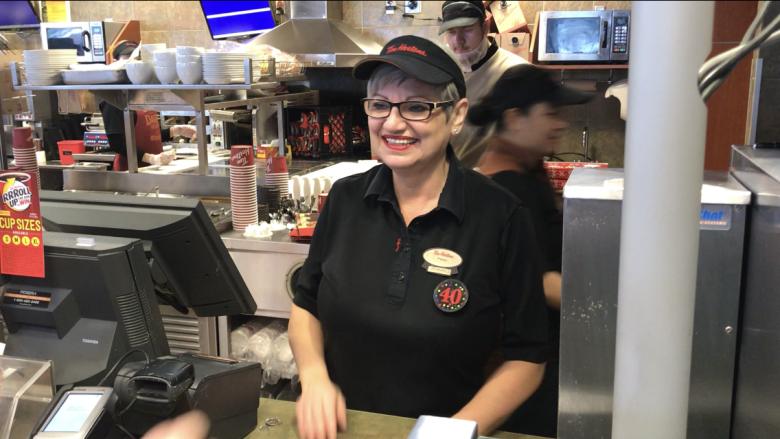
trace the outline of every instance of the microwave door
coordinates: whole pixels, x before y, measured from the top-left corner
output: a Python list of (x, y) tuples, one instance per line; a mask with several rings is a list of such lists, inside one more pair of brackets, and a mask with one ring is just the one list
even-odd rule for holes
[(89, 55), (87, 51), (85, 51), (83, 31), (82, 27), (70, 27), (66, 28), (50, 28), (46, 29), (46, 33), (47, 49), (73, 49), (77, 50), (77, 56), (79, 61), (83, 60), (85, 55)]
[(569, 11), (565, 12), (543, 12), (544, 20), (540, 22), (540, 61), (565, 62), (594, 62), (609, 61), (609, 52), (607, 48), (609, 41), (609, 21), (606, 16), (609, 11), (587, 12), (580, 12)]

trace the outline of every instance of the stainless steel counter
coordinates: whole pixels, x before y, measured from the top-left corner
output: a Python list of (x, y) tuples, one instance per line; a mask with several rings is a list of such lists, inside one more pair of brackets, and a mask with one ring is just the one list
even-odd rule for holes
[(286, 230), (275, 233), (273, 237), (265, 238), (245, 238), (241, 232), (232, 230), (221, 234), (222, 239), (251, 293), (257, 305), (256, 315), (285, 318), (289, 318), (292, 301), (291, 297), (294, 292), (292, 287), (297, 281), (296, 273), (302, 266), (308, 254), (309, 244), (295, 243), (291, 241)]

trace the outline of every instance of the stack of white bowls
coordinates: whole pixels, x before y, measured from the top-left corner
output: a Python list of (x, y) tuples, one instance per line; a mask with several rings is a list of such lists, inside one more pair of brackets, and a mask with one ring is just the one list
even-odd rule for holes
[(253, 82), (258, 81), (261, 75), (261, 64), (268, 61), (261, 61), (259, 53), (241, 52), (224, 53), (222, 52), (206, 52), (202, 54), (203, 60), (203, 77), (208, 84), (220, 84), (243, 83), (245, 74), (244, 63), (244, 59), (251, 59), (253, 63)]
[(152, 61), (133, 61), (126, 64), (126, 71), (129, 78), (133, 84), (151, 84), (154, 77), (154, 65)]
[(77, 64), (77, 51), (74, 49), (58, 49), (56, 50), (27, 50), (23, 52), (23, 58), (25, 70), (25, 76), (29, 85), (41, 86), (63, 84), (62, 70), (68, 70), (70, 64)]
[(159, 50), (163, 50), (167, 48), (166, 44), (162, 43), (157, 44), (147, 44), (141, 45), (141, 60), (145, 62), (154, 62), (153, 53), (154, 52)]
[(176, 83), (179, 79), (176, 70), (176, 49), (163, 49), (161, 50), (157, 50), (153, 52), (154, 64), (154, 70), (157, 77), (161, 84), (165, 84), (167, 85)]
[(199, 47), (176, 46), (176, 68), (177, 74), (183, 84), (191, 85), (200, 84), (203, 78), (203, 68), (202, 55), (206, 49)]

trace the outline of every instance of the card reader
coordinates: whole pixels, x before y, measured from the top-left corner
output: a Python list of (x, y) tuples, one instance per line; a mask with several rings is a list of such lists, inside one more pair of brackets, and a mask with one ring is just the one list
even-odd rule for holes
[(117, 398), (112, 388), (108, 387), (78, 387), (64, 386), (50, 403), (38, 424), (30, 436), (35, 439), (101, 439), (106, 437), (114, 424), (114, 410)]

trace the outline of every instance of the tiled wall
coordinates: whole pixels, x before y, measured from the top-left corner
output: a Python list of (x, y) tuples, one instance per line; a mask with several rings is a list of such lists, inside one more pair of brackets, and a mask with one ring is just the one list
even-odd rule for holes
[[(558, 152), (575, 152), (582, 153), (581, 141), (583, 128), (587, 126), (589, 131), (590, 145), (589, 155), (599, 161), (607, 162), (614, 167), (623, 167), (625, 122), (619, 118), (619, 101), (615, 98), (605, 98), (604, 93), (608, 87), (609, 71), (576, 71), (568, 70), (564, 75), (564, 79), (597, 79), (597, 90), (595, 99), (588, 104), (568, 108), (564, 110), (564, 116), (569, 123), (562, 140)], [(402, 18), (402, 10), (390, 15), (385, 14), (384, 1), (344, 1), (344, 21), (381, 44), (401, 35), (415, 35), (441, 41), (442, 37), (437, 34), (439, 26), (436, 19), (441, 16), (441, 1), (422, 1), (422, 14), (416, 15), (414, 19)], [(593, 10), (594, 6), (604, 6), (610, 10), (630, 9), (631, 5), (629, 1), (519, 1), (527, 21), (532, 24), (538, 11), (569, 10)], [(627, 71), (615, 70), (612, 77), (613, 81), (627, 78)], [(566, 159), (573, 159), (577, 156), (561, 156)]]
[[(780, 45), (776, 44), (760, 50), (759, 57), (763, 59), (763, 66), (758, 109), (756, 133), (756, 142), (780, 142)], [(776, 3), (770, 6), (765, 19), (765, 25), (772, 19), (780, 14), (780, 4)]]

